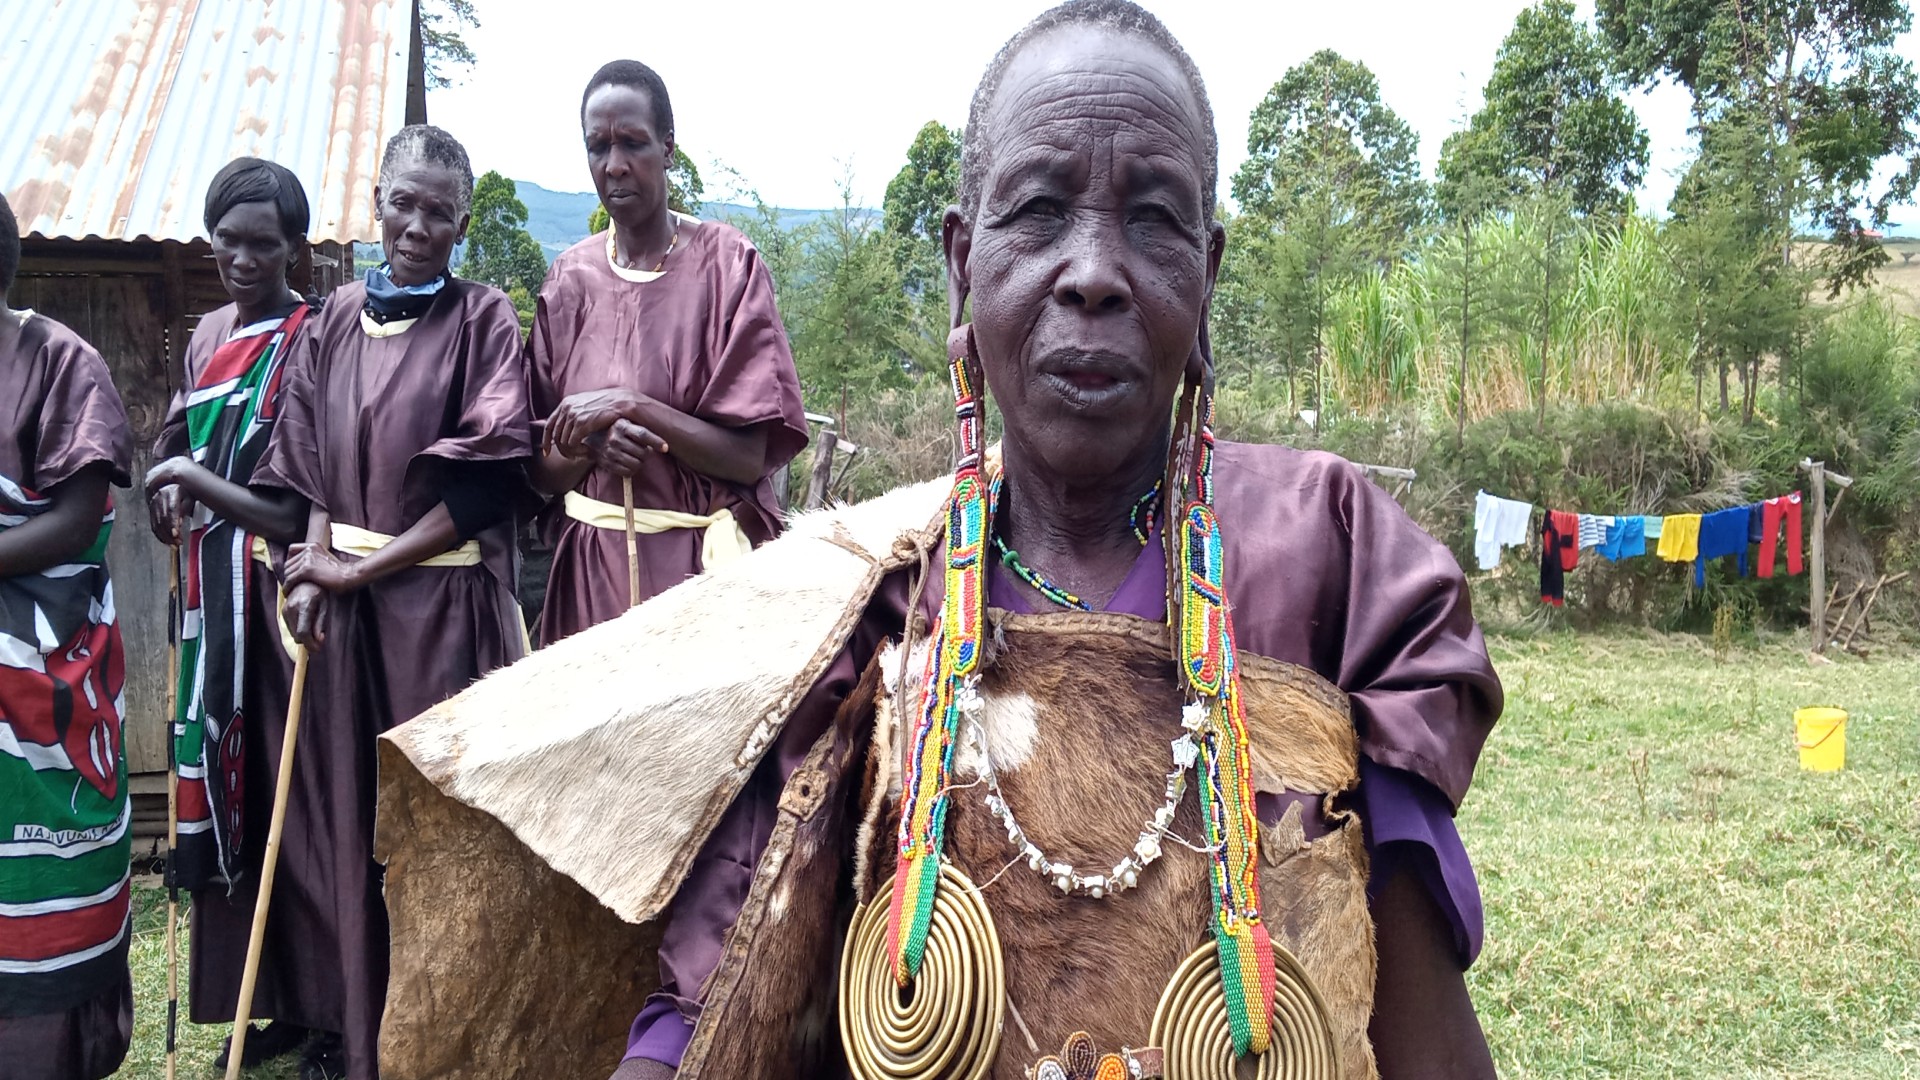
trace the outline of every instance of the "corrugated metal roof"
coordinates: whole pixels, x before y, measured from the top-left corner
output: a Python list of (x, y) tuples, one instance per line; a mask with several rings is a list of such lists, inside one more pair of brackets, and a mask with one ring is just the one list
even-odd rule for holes
[(201, 219), (206, 188), (216, 171), (235, 156), (251, 155), (277, 160), (300, 177), (312, 205), (314, 241), (372, 240), (378, 236), (371, 195), (384, 142), (405, 120), (412, 0), (54, 0), (42, 13), (8, 20), (0, 36), (0, 181), (25, 233), (50, 237), (188, 240), (205, 235)]

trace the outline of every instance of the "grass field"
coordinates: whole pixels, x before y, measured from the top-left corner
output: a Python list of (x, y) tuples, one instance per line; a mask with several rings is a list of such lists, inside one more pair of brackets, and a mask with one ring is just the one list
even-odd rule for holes
[[(1777, 638), (1735, 644), (1722, 660), (1698, 637), (1551, 635), (1493, 637), (1492, 651), (1508, 690), (1508, 709), (1487, 750), (1460, 825), (1478, 868), (1488, 915), (1487, 948), (1469, 978), (1502, 1073), (1506, 1077), (1920, 1077), (1920, 656), (1907, 653), (1813, 665), (1795, 641)], [(136, 1044), (123, 1077), (161, 1077), (165, 987), (163, 893), (143, 892), (134, 948), (138, 1002)], [(1829, 703), (1849, 710), (1847, 771), (1836, 774), (1800, 773), (1790, 719), (1794, 707)], [(181, 1076), (206, 1077), (222, 1032), (186, 1024)], [(248, 1073), (260, 1080), (291, 1078), (291, 1066)]]

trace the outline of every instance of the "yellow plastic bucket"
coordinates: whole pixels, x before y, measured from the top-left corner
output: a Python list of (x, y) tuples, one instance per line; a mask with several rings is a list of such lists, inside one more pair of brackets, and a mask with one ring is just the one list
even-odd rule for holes
[(1794, 715), (1801, 769), (1811, 771), (1836, 771), (1844, 768), (1845, 760), (1847, 713), (1842, 709), (1823, 707), (1811, 707), (1798, 709)]

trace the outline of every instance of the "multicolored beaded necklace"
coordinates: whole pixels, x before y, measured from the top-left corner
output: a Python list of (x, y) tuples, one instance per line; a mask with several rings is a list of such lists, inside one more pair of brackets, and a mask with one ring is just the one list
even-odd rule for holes
[[(1264, 1053), (1270, 1045), (1276, 971), (1272, 944), (1259, 910), (1257, 823), (1251, 779), (1252, 761), (1238, 683), (1233, 630), (1224, 581), (1224, 547), (1213, 507), (1211, 388), (1198, 389), (1187, 430), (1193, 433), (1185, 470), (1178, 536), (1170, 539), (1170, 603), (1180, 680), (1189, 697), (1181, 721), (1199, 747), (1192, 766), (1200, 794), (1214, 910), (1213, 926), (1234, 1054)], [(976, 723), (983, 709), (979, 685), (985, 646), (986, 554), (991, 534), (991, 490), (982, 470), (981, 420), (970, 334), (963, 326), (948, 338), (961, 454), (946, 512), (945, 594), (902, 779), (899, 857), (890, 900), (886, 946), (897, 985), (909, 986), (925, 958), (939, 873), (954, 753), (967, 721)]]
[[(1016, 551), (1008, 546), (997, 534), (992, 540), (993, 547), (1003, 565), (1019, 579), (1051, 602), (1059, 606), (1082, 611), (1092, 611), (1091, 605), (1025, 564)], [(1164, 481), (1156, 479), (1153, 487), (1136, 502), (1130, 514), (1130, 522), (1134, 534), (1143, 549), (1149, 541), (1157, 514)], [(989, 498), (989, 516), (997, 512), (1003, 478), (996, 476), (991, 483)]]

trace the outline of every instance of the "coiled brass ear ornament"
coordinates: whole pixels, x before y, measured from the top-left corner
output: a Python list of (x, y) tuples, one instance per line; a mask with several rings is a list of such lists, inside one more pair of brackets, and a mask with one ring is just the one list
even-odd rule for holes
[(990, 911), (974, 883), (951, 863), (942, 861), (923, 963), (911, 986), (903, 989), (895, 981), (886, 943), (892, 880), (880, 886), (872, 899), (856, 908), (842, 957), (839, 991), (839, 1032), (856, 1080), (979, 1080), (990, 1073), (998, 1053), (1008, 994), (1002, 952)]
[[(1166, 1080), (1224, 1080), (1237, 1076), (1215, 941), (1210, 939), (1182, 962), (1156, 1006), (1151, 1029), (1151, 1044), (1163, 1050)], [(1276, 940), (1272, 947), (1276, 977), (1273, 1006), (1272, 1041), (1269, 1050), (1258, 1056), (1255, 1075), (1261, 1080), (1337, 1080), (1340, 1074), (1340, 1052), (1326, 1005), (1310, 977), (1291, 952)]]

